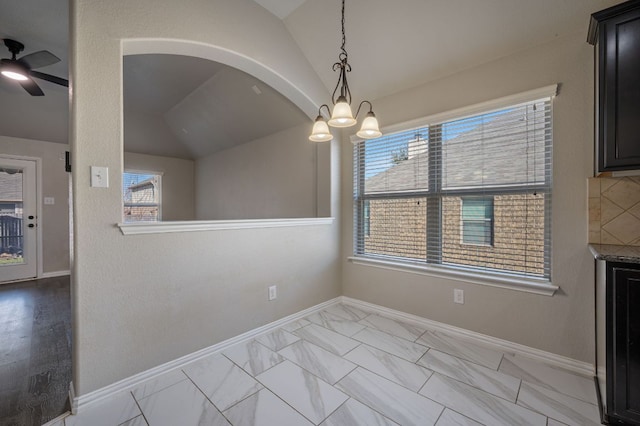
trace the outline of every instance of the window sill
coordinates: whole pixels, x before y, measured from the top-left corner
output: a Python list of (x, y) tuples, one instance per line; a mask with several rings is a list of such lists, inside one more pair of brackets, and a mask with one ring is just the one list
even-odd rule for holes
[(267, 228), (329, 225), (333, 224), (334, 218), (330, 217), (324, 218), (304, 218), (282, 219), (267, 219), (233, 220), (197, 221), (176, 221), (133, 223), (120, 223), (116, 225), (124, 235), (130, 235), (187, 232), (246, 229)]
[(488, 272), (469, 271), (440, 265), (429, 265), (406, 262), (393, 261), (384, 259), (376, 259), (367, 257), (353, 256), (347, 259), (354, 264), (358, 265), (371, 266), (385, 269), (430, 276), (507, 289), (549, 296), (553, 296), (559, 287), (551, 284), (551, 282), (545, 279), (525, 278), (517, 276), (511, 276), (504, 274), (495, 274)]

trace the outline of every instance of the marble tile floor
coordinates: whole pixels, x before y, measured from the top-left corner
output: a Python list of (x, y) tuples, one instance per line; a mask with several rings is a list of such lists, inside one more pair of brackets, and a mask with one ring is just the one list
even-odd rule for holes
[(274, 331), (189, 364), (87, 408), (78, 415), (62, 419), (54, 426), (119, 426), (262, 425), (266, 426), (305, 425), (438, 425), (541, 425), (600, 425), (592, 378), (492, 347), (416, 326), (348, 305), (338, 304), (304, 318), (289, 323)]

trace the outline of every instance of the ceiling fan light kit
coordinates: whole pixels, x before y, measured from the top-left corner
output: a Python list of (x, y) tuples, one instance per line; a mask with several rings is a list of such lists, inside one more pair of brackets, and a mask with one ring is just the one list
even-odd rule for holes
[[(345, 0), (342, 0), (342, 43), (339, 55), (339, 61), (333, 64), (333, 71), (339, 71), (339, 78), (332, 95), (332, 102), (334, 106), (332, 114), (327, 104), (321, 105), (309, 139), (315, 142), (323, 142), (332, 140), (332, 136), (329, 130), (328, 126), (339, 128), (351, 127), (357, 123), (357, 117), (361, 108), (365, 103), (369, 105), (369, 110), (360, 130), (356, 134), (359, 138), (366, 139), (376, 138), (382, 135), (379, 129), (378, 120), (373, 112), (371, 102), (364, 100), (359, 105), (355, 117), (353, 116), (351, 108), (351, 94), (347, 79), (347, 73), (351, 71), (351, 67), (348, 61), (348, 55), (345, 46), (346, 42), (345, 29)], [(323, 107), (330, 113), (330, 118), (327, 123), (322, 114)], [(335, 98), (339, 88), (340, 89), (339, 96)]]
[(11, 79), (15, 80), (22, 81), (28, 80), (26, 73), (21, 69), (12, 64), (7, 64), (2, 66), (2, 70), (0, 73), (4, 76)]
[(5, 77), (17, 81), (31, 96), (43, 96), (44, 93), (32, 78), (36, 78), (66, 87), (68, 87), (68, 80), (33, 70), (35, 68), (40, 68), (60, 62), (60, 59), (48, 51), (39, 51), (24, 56), (18, 59), (17, 54), (24, 50), (24, 45), (17, 41), (9, 39), (2, 40), (12, 56), (11, 59), (6, 58), (0, 59), (0, 74)]

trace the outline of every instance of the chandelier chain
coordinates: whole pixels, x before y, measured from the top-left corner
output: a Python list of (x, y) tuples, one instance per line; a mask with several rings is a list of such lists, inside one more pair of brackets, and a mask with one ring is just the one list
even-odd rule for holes
[(338, 92), (338, 88), (340, 88), (340, 96), (345, 98), (348, 104), (351, 104), (351, 92), (348, 85), (346, 72), (351, 72), (351, 67), (348, 61), (348, 55), (346, 49), (345, 17), (345, 0), (342, 0), (342, 17), (341, 21), (342, 37), (341, 51), (338, 56), (339, 61), (335, 63), (332, 68), (335, 71), (339, 70), (339, 77), (332, 95), (332, 101), (334, 105), (337, 103), (336, 93)]
[(342, 52), (339, 56), (341, 60), (343, 58), (340, 56), (344, 56), (345, 61), (347, 57), (346, 47), (345, 49), (346, 42), (345, 25), (345, 0), (342, 0), (342, 17), (341, 21), (342, 37), (342, 41), (341, 48)]

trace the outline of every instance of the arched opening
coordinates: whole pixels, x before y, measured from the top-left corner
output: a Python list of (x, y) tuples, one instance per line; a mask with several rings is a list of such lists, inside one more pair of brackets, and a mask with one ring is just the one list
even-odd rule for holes
[[(310, 98), (283, 77), (253, 59), (219, 47), (179, 40), (145, 40), (123, 40), (123, 109), (124, 129), (123, 222), (148, 221), (189, 221), (298, 218), (326, 216), (329, 210), (330, 162), (329, 146), (309, 142), (306, 137), (316, 108)], [(139, 202), (143, 198), (140, 183), (148, 180), (160, 183), (157, 198)]]

